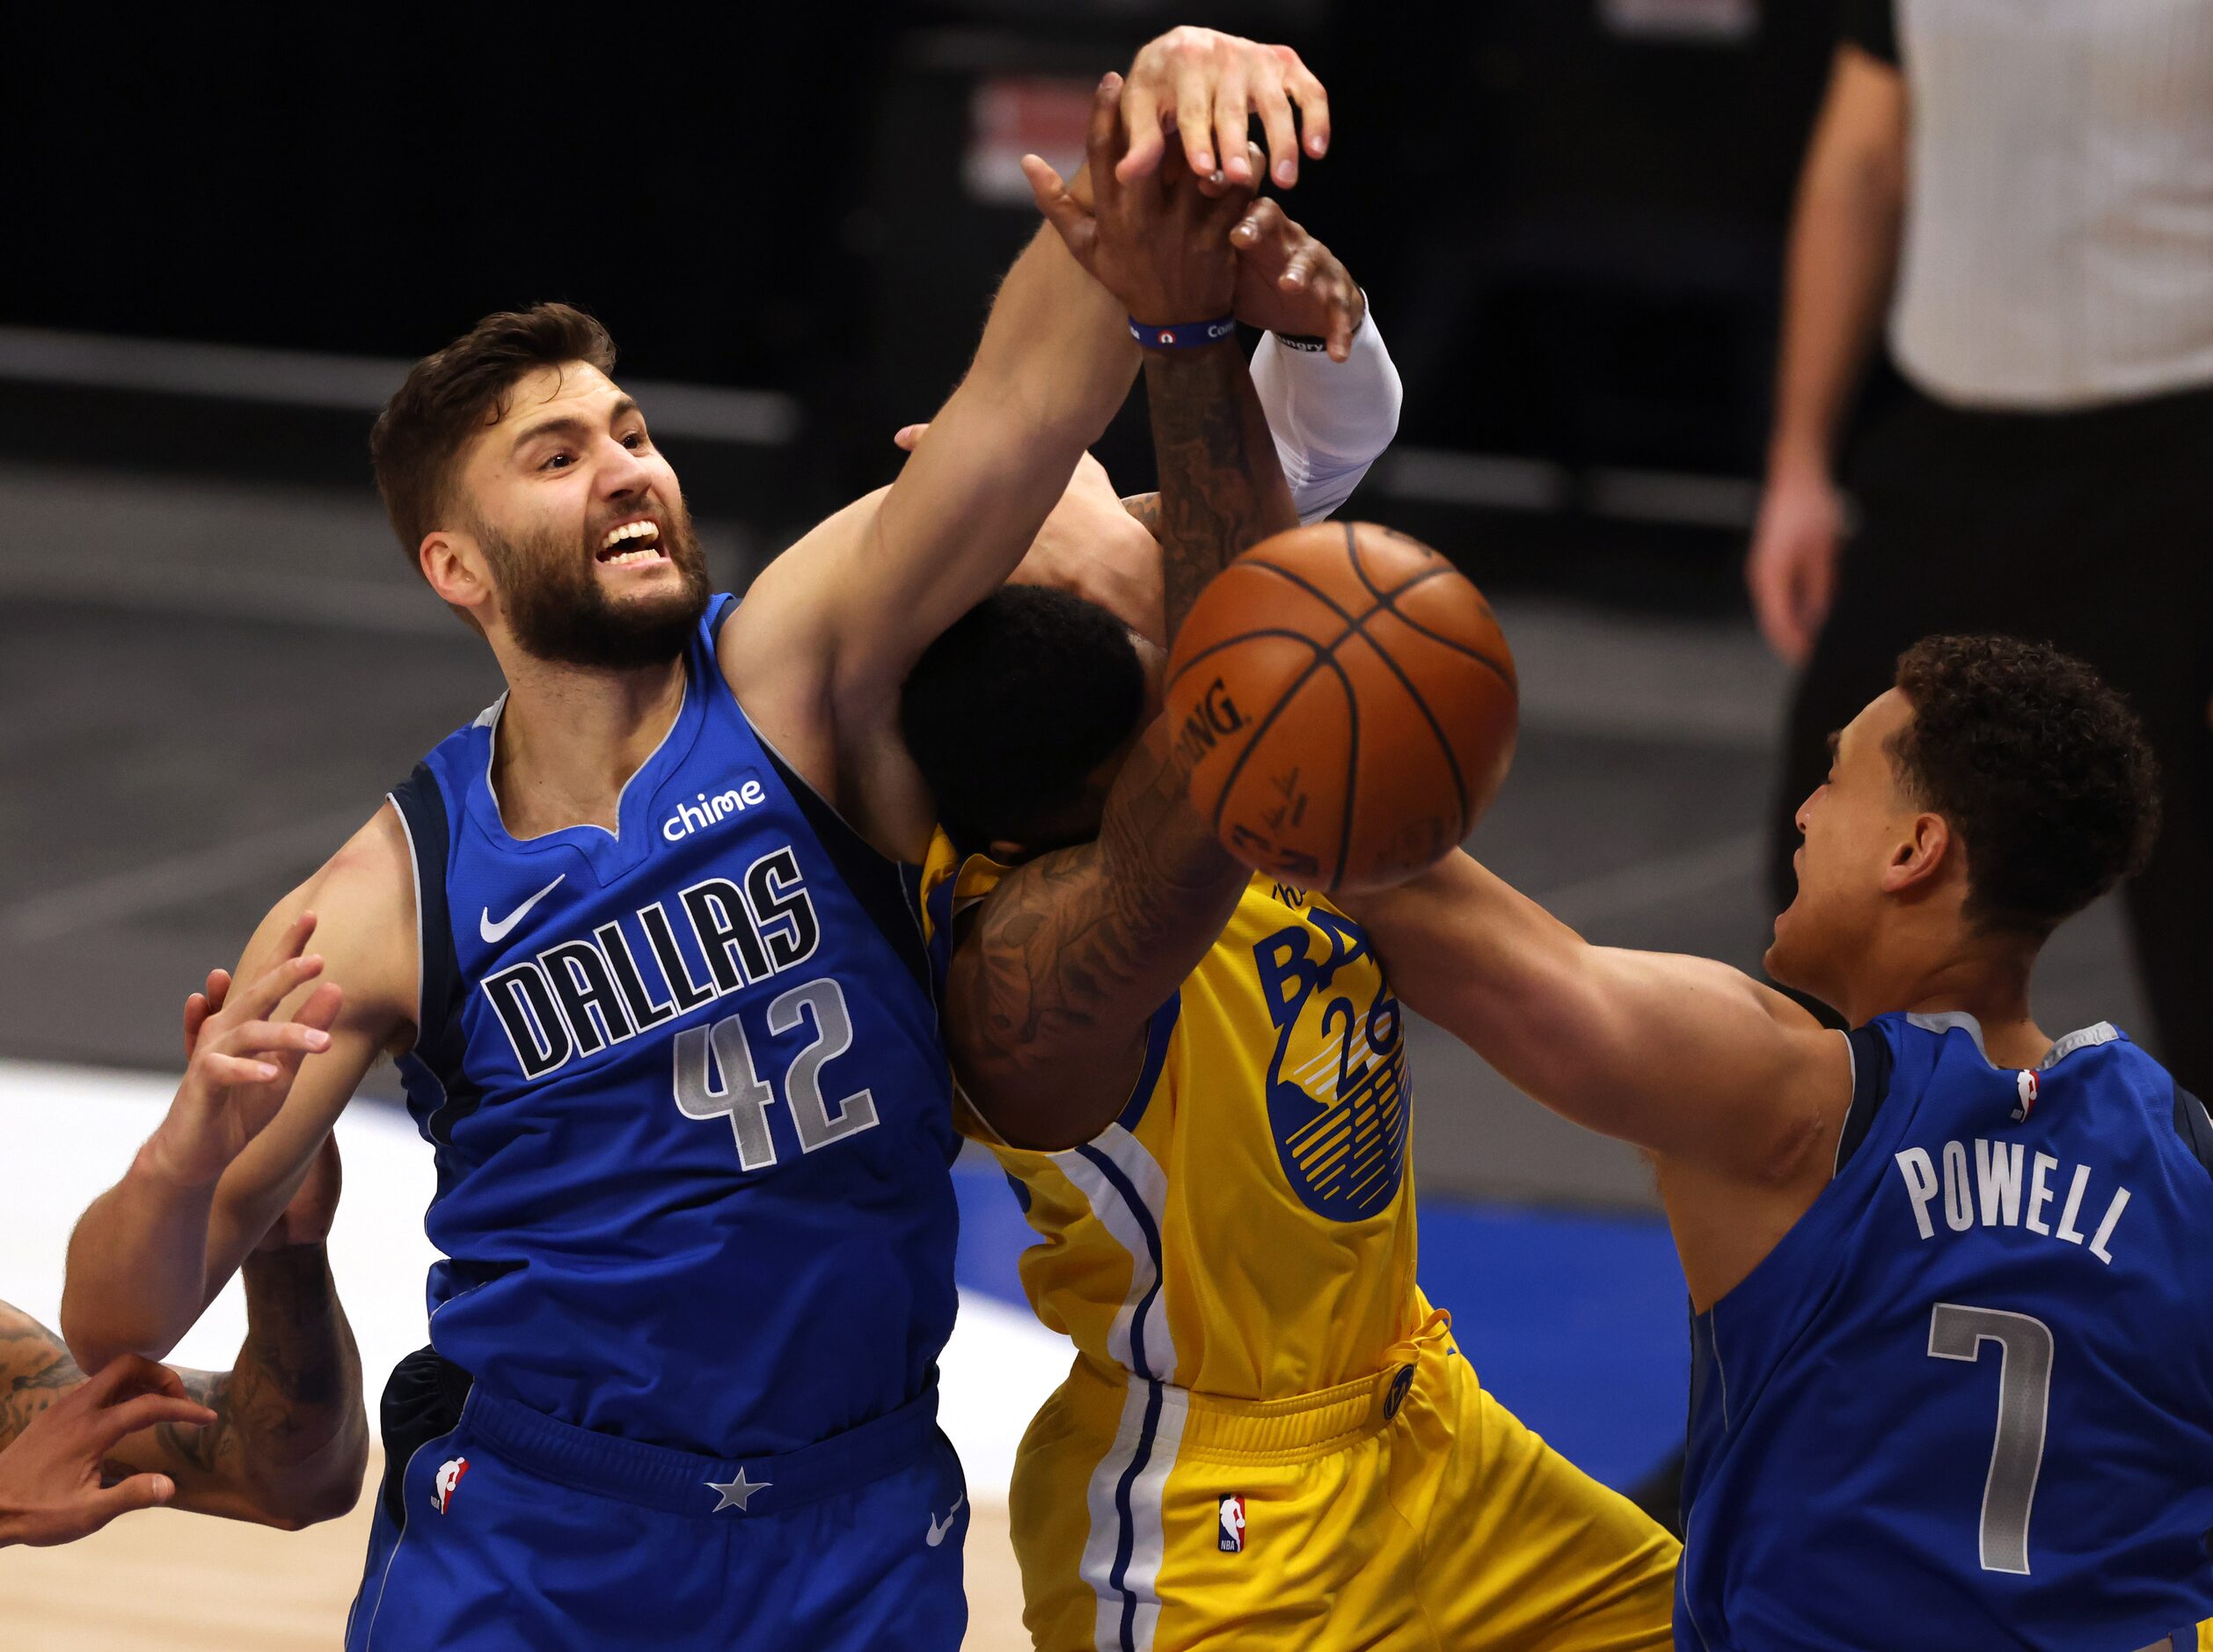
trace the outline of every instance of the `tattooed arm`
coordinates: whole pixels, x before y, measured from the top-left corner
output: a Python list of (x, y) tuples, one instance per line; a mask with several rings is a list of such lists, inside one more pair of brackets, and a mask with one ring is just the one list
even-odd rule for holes
[(368, 1457), (369, 1437), (358, 1353), (331, 1275), (325, 1246), (318, 1241), (256, 1252), (243, 1267), (249, 1332), (232, 1370), (224, 1373), (184, 1372), (187, 1393), (216, 1413), (215, 1422), (200, 1431), (164, 1425), (124, 1443), (115, 1458), (125, 1472), (153, 1470), (172, 1475), (179, 1487), (177, 1506), (291, 1530), (344, 1515), (357, 1501)]
[[(1092, 1138), (1121, 1107), (1142, 1064), (1148, 1021), (1212, 947), (1249, 877), (1191, 808), (1165, 718), (1145, 728), (1111, 787), (1097, 841), (1045, 855), (1018, 868), (967, 917), (952, 965), (947, 1034), (966, 1094), (990, 1126), (1012, 1144), (1055, 1150)], [(1154, 530), (1162, 541), (1172, 635), (1205, 582), (1240, 550), (1296, 521), (1242, 356), (1228, 340), (1194, 352), (1146, 352), (1146, 375), (1162, 483)]]
[[(340, 1169), (335, 1144), (325, 1142), (293, 1202), (242, 1269), (248, 1317), (248, 1335), (231, 1371), (176, 1371), (183, 1395), (212, 1413), (212, 1420), (166, 1420), (120, 1438), (104, 1451), (105, 1479), (158, 1475), (172, 1483), (173, 1507), (292, 1529), (342, 1515), (354, 1504), (362, 1482), (369, 1443), (357, 1351), (330, 1273), (324, 1242), (339, 1195)], [(37, 1415), (87, 1382), (57, 1336), (22, 1312), (0, 1303), (0, 1447), (13, 1440)]]
[[(353, 1339), (331, 1284), (322, 1246), (313, 1244), (256, 1254), (243, 1268), (249, 1308), (249, 1336), (232, 1371), (217, 1373), (176, 1368), (185, 1397), (214, 1414), (212, 1422), (168, 1421), (130, 1433), (102, 1454), (103, 1480), (110, 1484), (142, 1474), (164, 1477), (173, 1488), (168, 1506), (292, 1530), (345, 1514), (358, 1496), (367, 1458), (368, 1433)], [(38, 1416), (88, 1381), (57, 1335), (19, 1310), (0, 1303), (0, 1450), (5, 1450)]]

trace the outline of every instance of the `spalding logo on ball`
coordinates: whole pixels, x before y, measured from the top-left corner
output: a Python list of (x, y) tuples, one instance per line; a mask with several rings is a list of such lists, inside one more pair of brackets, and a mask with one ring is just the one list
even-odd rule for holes
[(1496, 793), (1509, 766), (1517, 727), (1518, 689), (1511, 654), (1482, 595), (1440, 554), (1409, 537), (1377, 524), (1320, 523), (1279, 534), (1245, 552), (1204, 589), (1174, 640), (1165, 698), (1192, 800), (1231, 852), (1251, 866), (1303, 887), (1334, 890), (1389, 886), (1433, 864), (1466, 836)]

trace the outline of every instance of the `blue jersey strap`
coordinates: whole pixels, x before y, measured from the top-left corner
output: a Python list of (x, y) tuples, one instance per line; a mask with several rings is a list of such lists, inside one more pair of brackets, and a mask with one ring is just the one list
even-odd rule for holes
[(1870, 1023), (1847, 1034), (1853, 1066), (1853, 1095), (1840, 1137), (1832, 1175), (1838, 1174), (1865, 1140), (1889, 1090), (1895, 1058), (1890, 1043), (1880, 1028)]
[(2213, 1176), (2213, 1115), (2209, 1115), (2205, 1104), (2177, 1081), (2174, 1085), (2174, 1122), (2177, 1131), (2199, 1164)]
[(428, 763), (418, 764), (408, 779), (389, 794), (406, 832), (413, 870), (419, 937), (419, 979), (415, 1041), (406, 1059), (436, 1082), (444, 1093), (425, 1126), (435, 1142), (449, 1142), (450, 1126), (481, 1100), (462, 1078), (467, 1034), (460, 1014), (464, 987), (454, 939), (447, 884), (451, 840), (450, 822), (445, 796)]

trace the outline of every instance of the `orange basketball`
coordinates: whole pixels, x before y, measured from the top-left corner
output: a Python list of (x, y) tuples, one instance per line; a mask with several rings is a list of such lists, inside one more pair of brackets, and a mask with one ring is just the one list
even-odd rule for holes
[(1279, 534), (1245, 552), (1206, 588), (1174, 639), (1165, 700), (1194, 803), (1237, 858), (1297, 886), (1329, 890), (1388, 886), (1428, 866), (1464, 838), (1494, 795), (1509, 766), (1517, 726), (1517, 685), (1512, 657), (1486, 601), (1442, 555), (1407, 536), (1372, 523), (1320, 523)]

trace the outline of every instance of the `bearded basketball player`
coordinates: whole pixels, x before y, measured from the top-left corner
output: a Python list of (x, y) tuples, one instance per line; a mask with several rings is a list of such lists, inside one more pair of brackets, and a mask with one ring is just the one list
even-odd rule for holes
[[(972, 369), (891, 488), (832, 517), (763, 573), (743, 603), (712, 597), (674, 472), (611, 373), (612, 348), (595, 322), (559, 305), (491, 318), (413, 370), (373, 439), (380, 487), (401, 544), (432, 589), (486, 637), (508, 683), (503, 699), (432, 752), (364, 829), (264, 922), (246, 957), (297, 969), (291, 1013), (327, 1048), (216, 1097), (220, 1124), (252, 1139), (229, 1169), (167, 1122), (77, 1232), (62, 1326), (80, 1356), (167, 1349), (285, 1202), (371, 1060), (393, 1051), (438, 1166), (430, 1349), (399, 1370), (383, 1402), (389, 1466), (349, 1647), (624, 1645), (953, 1648), (962, 1637), (959, 1466), (935, 1426), (934, 1366), (954, 1311), (949, 1083), (916, 896), (933, 815), (897, 733), (898, 684), (928, 641), (1012, 571), (1130, 383), (1136, 358), (1121, 309), (1043, 232), (1002, 286)], [(1172, 48), (1147, 48), (1131, 89), (1158, 110), (1220, 111), (1241, 146), (1248, 108), (1286, 132), (1273, 164), (1294, 169), (1293, 103), (1318, 155), (1327, 131), (1321, 89), (1288, 51), (1183, 30)], [(1185, 151), (1209, 143), (1204, 117), (1178, 121)]]

